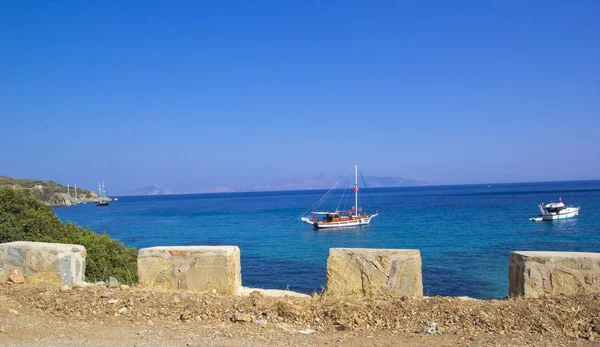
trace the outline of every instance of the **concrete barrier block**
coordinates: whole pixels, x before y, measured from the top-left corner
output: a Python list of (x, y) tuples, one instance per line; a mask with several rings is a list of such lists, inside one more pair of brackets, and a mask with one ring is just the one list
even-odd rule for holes
[(84, 281), (86, 251), (84, 247), (80, 245), (18, 241), (9, 243), (0, 244), (0, 280), (5, 281), (14, 270), (18, 270), (23, 276), (26, 281), (36, 279), (43, 279), (71, 286)]
[(420, 252), (416, 250), (388, 249), (333, 248), (329, 252), (327, 264), (327, 285), (326, 290), (329, 295), (363, 296), (367, 297), (390, 296), (399, 297), (403, 296), (412, 297), (422, 297), (423, 293)]
[(518, 296), (535, 298), (547, 295), (572, 295), (579, 294), (600, 293), (600, 253), (560, 252), (517, 251), (510, 254), (509, 277), (509, 296)]
[(138, 264), (139, 284), (143, 287), (159, 287), (165, 289), (181, 289), (193, 291), (208, 291), (214, 289), (223, 294), (237, 294), (241, 287), (240, 249), (236, 246), (166, 246), (140, 249), (138, 256)]

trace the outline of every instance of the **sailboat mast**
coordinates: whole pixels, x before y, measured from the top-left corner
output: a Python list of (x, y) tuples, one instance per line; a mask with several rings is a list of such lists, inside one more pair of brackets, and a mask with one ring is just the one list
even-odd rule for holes
[(75, 183), (74, 187), (75, 191), (75, 195), (76, 201), (78, 201), (77, 192), (77, 188)]
[(356, 162), (355, 165), (355, 186), (354, 190), (355, 194), (355, 216), (358, 216), (358, 175), (358, 167)]

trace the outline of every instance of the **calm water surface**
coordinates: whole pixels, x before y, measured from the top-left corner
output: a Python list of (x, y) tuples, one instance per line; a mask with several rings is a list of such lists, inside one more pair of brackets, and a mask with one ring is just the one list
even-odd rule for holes
[[(98, 232), (105, 231), (126, 244), (137, 248), (173, 245), (237, 245), (241, 248), (242, 278), (244, 286), (292, 290), (304, 292), (320, 291), (325, 284), (328, 249), (335, 247), (397, 248), (420, 249), (423, 262), (423, 282), (426, 295), (470, 296), (480, 298), (503, 297), (507, 295), (508, 280), (507, 273), (509, 251), (520, 250), (574, 251), (600, 252), (600, 181), (481, 185), (370, 189), (370, 195), (362, 194), (366, 211), (378, 210), (380, 214), (369, 226), (347, 229), (316, 231), (296, 219), (319, 199), (325, 191), (182, 195), (139, 197), (121, 197), (107, 208), (89, 204), (54, 209), (60, 219), (89, 227)], [(557, 200), (560, 195), (565, 203), (583, 207), (579, 216), (570, 220), (552, 222), (532, 223), (527, 219), (538, 214), (537, 204)], [(334, 208), (339, 199), (333, 198)]]

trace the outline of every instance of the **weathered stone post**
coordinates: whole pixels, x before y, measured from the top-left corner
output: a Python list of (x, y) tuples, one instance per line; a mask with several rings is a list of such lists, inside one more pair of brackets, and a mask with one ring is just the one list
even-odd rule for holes
[(51, 282), (60, 283), (71, 286), (84, 281), (86, 250), (82, 245), (17, 241), (0, 244), (0, 280), (6, 281), (8, 277), (14, 270), (18, 270), (23, 276), (25, 281), (32, 280), (47, 280)]
[(419, 250), (383, 249), (337, 248), (332, 248), (329, 252), (327, 267), (327, 294), (335, 295), (376, 297), (380, 296), (409, 297), (423, 297), (422, 275), (421, 270), (422, 264)]
[(180, 289), (194, 291), (202, 291), (215, 290), (224, 294), (237, 294), (241, 287), (240, 249), (236, 246), (161, 246), (141, 249), (138, 254), (138, 264), (139, 284), (143, 287), (152, 287), (156, 286), (165, 289)]
[(600, 293), (600, 253), (564, 252), (517, 251), (510, 253), (509, 278), (509, 297), (517, 296), (537, 298), (546, 295), (566, 295)]

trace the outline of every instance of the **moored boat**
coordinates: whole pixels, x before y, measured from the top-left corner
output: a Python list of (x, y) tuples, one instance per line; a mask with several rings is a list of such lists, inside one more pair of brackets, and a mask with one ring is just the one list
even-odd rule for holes
[[(370, 214), (363, 212), (359, 204), (358, 191), (359, 193), (358, 180), (358, 165), (354, 164), (354, 204), (350, 210), (342, 211), (338, 210), (337, 208), (333, 211), (328, 212), (316, 211), (322, 204), (327, 196), (336, 188), (339, 183), (338, 182), (321, 198), (313, 210), (307, 215), (300, 218), (302, 222), (312, 225), (315, 229), (330, 228), (336, 228), (360, 226), (369, 224), (374, 217), (378, 216), (378, 213)], [(345, 195), (345, 191), (341, 198), (343, 199)]]
[(567, 219), (573, 218), (578, 215), (581, 207), (575, 207), (571, 205), (565, 206), (563, 202), (561, 197), (559, 197), (559, 202), (553, 202), (546, 204), (542, 203), (538, 206), (540, 210), (540, 215), (534, 218), (530, 218), (530, 221), (534, 222), (543, 221), (549, 221)]
[(100, 199), (100, 200), (96, 202), (96, 206), (109, 206), (110, 200), (106, 194), (106, 190), (105, 185), (103, 180), (102, 183), (99, 183), (99, 187), (98, 189), (99, 193), (98, 195)]

